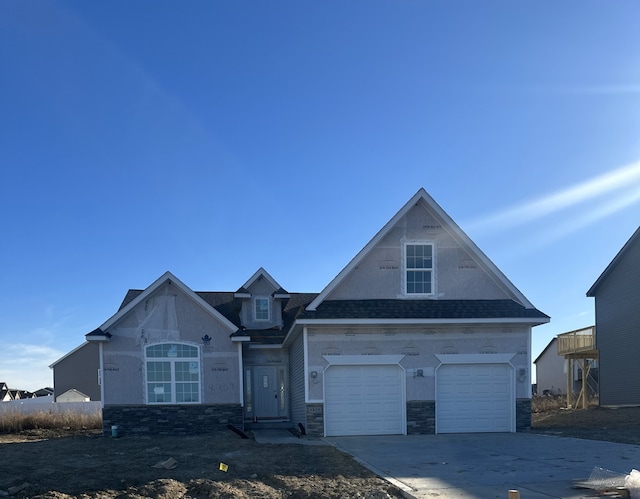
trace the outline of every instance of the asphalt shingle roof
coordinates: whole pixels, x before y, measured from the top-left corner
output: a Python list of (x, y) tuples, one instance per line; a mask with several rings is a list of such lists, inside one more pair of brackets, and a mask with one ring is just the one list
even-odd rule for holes
[(526, 318), (547, 320), (548, 316), (536, 309), (528, 309), (513, 300), (414, 300), (388, 299), (376, 299), (374, 300), (331, 300), (322, 302), (316, 311), (305, 311), (298, 317), (310, 319), (445, 319), (491, 319)]

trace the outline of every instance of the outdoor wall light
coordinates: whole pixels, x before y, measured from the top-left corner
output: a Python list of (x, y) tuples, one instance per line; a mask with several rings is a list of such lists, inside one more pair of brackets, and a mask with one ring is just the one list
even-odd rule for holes
[(311, 371), (310, 373), (310, 377), (313, 379), (315, 379), (319, 376), (318, 375), (317, 371)]
[(212, 339), (208, 334), (205, 334), (202, 338), (203, 344), (205, 345), (209, 345)]

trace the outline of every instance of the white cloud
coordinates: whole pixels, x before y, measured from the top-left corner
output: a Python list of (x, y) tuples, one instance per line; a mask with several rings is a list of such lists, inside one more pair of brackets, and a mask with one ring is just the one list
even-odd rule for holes
[(64, 352), (45, 345), (18, 343), (6, 344), (0, 357), (0, 381), (6, 382), (10, 388), (34, 391), (47, 386), (53, 386), (53, 378), (52, 371), (48, 366), (64, 355)]
[(609, 195), (616, 195), (614, 199), (609, 198), (597, 205), (585, 215), (576, 220), (572, 218), (569, 229), (576, 230), (618, 211), (638, 201), (640, 188), (640, 161), (623, 167), (568, 188), (532, 201), (517, 205), (500, 212), (488, 215), (467, 225), (470, 230), (486, 232), (494, 232), (528, 224), (542, 218), (547, 217), (589, 201)]

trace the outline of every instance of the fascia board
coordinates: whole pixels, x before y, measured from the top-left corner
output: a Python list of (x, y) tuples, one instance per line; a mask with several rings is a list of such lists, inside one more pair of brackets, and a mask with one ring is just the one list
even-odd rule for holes
[(383, 227), (356, 255), (347, 265), (322, 291), (307, 307), (307, 310), (314, 311), (324, 300), (361, 261), (375, 246), (397, 223), (409, 210), (415, 204), (424, 196), (428, 194), (422, 187)]
[(170, 272), (167, 271), (149, 286), (133, 300), (99, 327), (104, 331), (111, 327), (119, 320), (127, 314), (154, 292), (163, 284), (169, 280), (179, 288), (182, 292), (188, 296), (197, 304), (232, 332), (237, 331), (237, 327), (211, 306), (181, 281)]
[(269, 273), (261, 266), (250, 278), (242, 287), (248, 289), (261, 275), (266, 278), (270, 285), (276, 290), (277, 290), (281, 287)]
[(595, 282), (589, 289), (586, 294), (587, 297), (594, 297), (597, 289), (607, 277), (612, 270), (623, 257), (631, 246), (633, 245), (636, 239), (640, 238), (640, 226), (618, 252), (605, 269), (600, 275)]
[(492, 324), (498, 323), (502, 324), (509, 323), (513, 323), (539, 325), (549, 322), (550, 318), (464, 318), (458, 319), (454, 318), (448, 319), (419, 319), (306, 319), (298, 320), (297, 323), (301, 325), (389, 325), (394, 324), (398, 325), (419, 324)]
[(94, 335), (87, 338), (88, 343), (89, 342), (106, 342), (110, 341), (111, 334), (104, 333), (106, 334), (102, 335)]
[(232, 340), (230, 341), (239, 343), (242, 342), (248, 342), (252, 339), (251, 338), (250, 336), (237, 336), (230, 339)]
[(48, 366), (52, 370), (56, 365), (76, 352), (84, 347), (88, 344), (89, 344), (89, 341), (85, 341), (85, 342), (81, 344), (63, 356), (58, 359)]

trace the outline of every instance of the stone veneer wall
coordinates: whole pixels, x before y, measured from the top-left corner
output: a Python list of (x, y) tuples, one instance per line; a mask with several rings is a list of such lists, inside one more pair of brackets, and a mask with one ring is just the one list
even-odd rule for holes
[(530, 431), (531, 427), (531, 399), (516, 399), (516, 432), (526, 432)]
[(435, 401), (408, 401), (406, 405), (407, 434), (435, 434)]
[(323, 404), (306, 404), (306, 414), (307, 424), (306, 429), (307, 435), (314, 437), (324, 437), (324, 408)]
[(231, 424), (242, 430), (243, 418), (243, 408), (238, 404), (214, 405), (201, 405), (151, 405), (129, 406), (105, 406), (102, 411), (103, 423), (103, 435), (111, 434), (111, 426), (118, 425), (118, 435), (131, 435), (150, 434), (161, 435), (165, 434), (178, 435), (184, 435), (210, 433), (226, 429), (227, 424)]

